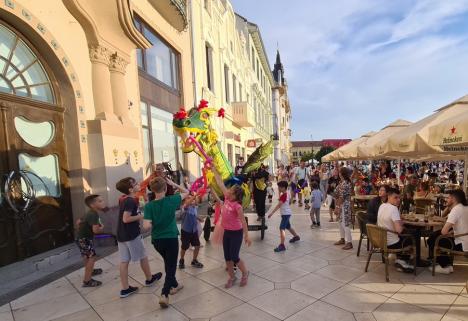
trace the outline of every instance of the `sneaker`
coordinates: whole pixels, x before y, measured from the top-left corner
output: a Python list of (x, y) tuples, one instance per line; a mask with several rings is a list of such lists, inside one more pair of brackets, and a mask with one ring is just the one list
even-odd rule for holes
[(138, 291), (138, 287), (135, 287), (129, 286), (128, 289), (120, 291), (120, 298), (125, 298)]
[(345, 244), (345, 240), (344, 239), (340, 239), (340, 240), (334, 243), (334, 245), (344, 245)]
[(157, 281), (161, 279), (162, 275), (162, 273), (160, 272), (157, 273), (152, 275), (151, 279), (149, 280), (145, 280), (145, 286), (147, 287), (152, 285)]
[(299, 236), (295, 236), (289, 240), (289, 243), (294, 243), (300, 240), (300, 237)]
[(399, 259), (398, 258), (395, 262), (395, 266), (397, 270), (397, 271), (407, 273), (413, 273), (414, 271), (414, 267), (403, 260)]
[(283, 245), (285, 244), (281, 244), (273, 250), (275, 251), (273, 252), (281, 252), (286, 250), (285, 246)]
[(185, 267), (184, 261), (185, 260), (181, 259), (179, 261), (179, 269), (184, 269)]
[(345, 243), (347, 244), (343, 247), (342, 246), (342, 250), (348, 250), (353, 249), (353, 245), (350, 241), (349, 243)]
[(93, 269), (92, 276), (94, 276), (101, 275), (103, 272), (104, 271), (100, 268), (96, 268), (98, 269)]
[(83, 282), (82, 287), (97, 287), (102, 285), (102, 282), (91, 278), (89, 281), (85, 282)]
[(164, 295), (161, 295), (159, 302), (160, 307), (163, 308), (168, 308), (169, 306), (169, 297)]
[(193, 260), (191, 263), (191, 266), (198, 268), (202, 268), (205, 266), (197, 260)]
[(225, 285), (225, 288), (228, 289), (232, 287), (236, 281), (237, 279), (235, 276), (234, 278), (230, 279), (232, 278), (228, 279), (228, 280)]
[(175, 288), (171, 288), (170, 290), (170, 294), (173, 295), (177, 293), (178, 292), (183, 289), (184, 286), (181, 284), (180, 284)]
[[(448, 274), (452, 273), (450, 272), (451, 270), (449, 266), (445, 267), (446, 268), (441, 267), (438, 263), (436, 266), (435, 264), (435, 273), (444, 274)], [(453, 266), (452, 269), (453, 271)]]

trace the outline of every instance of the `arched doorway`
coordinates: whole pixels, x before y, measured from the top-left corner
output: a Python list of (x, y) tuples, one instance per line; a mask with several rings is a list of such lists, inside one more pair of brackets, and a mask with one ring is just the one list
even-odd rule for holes
[[(64, 117), (65, 109), (62, 105), (60, 91), (53, 74), (36, 49), (21, 33), (0, 20), (0, 122), (0, 173), (3, 177), (0, 198), (0, 266), (25, 258), (71, 242), (73, 237), (72, 217), (69, 182), (69, 174), (64, 134)], [(36, 196), (30, 201), (31, 196)]]

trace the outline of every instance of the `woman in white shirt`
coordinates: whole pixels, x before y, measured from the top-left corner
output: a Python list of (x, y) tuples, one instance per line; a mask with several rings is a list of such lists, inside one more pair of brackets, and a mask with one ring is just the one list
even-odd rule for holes
[[(468, 205), (465, 193), (461, 190), (453, 190), (448, 192), (447, 202), (447, 206), (451, 208), (450, 212), (448, 215), (447, 220), (442, 230), (434, 232), (430, 237), (427, 242), (429, 246), (429, 253), (430, 259), (433, 257), (435, 242), (438, 236), (442, 235), (446, 235), (452, 232), (456, 235), (468, 233)], [(441, 239), (439, 246), (446, 248), (452, 249), (452, 243), (453, 245), (453, 250), (460, 251), (464, 251), (468, 252), (468, 235), (462, 237)], [(452, 257), (446, 256), (440, 256), (436, 258), (438, 264), (435, 266), (435, 272), (439, 273), (448, 274), (453, 272), (453, 261)]]

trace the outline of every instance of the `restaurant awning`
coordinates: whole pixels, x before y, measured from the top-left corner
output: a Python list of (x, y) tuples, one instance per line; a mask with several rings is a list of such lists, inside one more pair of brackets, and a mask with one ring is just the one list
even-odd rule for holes
[(386, 158), (383, 156), (386, 140), (392, 135), (401, 131), (411, 125), (412, 123), (408, 121), (399, 119), (386, 126), (381, 130), (371, 137), (362, 143), (357, 146), (357, 159), (379, 159)]
[(322, 157), (322, 162), (329, 162), (333, 161), (353, 159), (357, 156), (357, 147), (368, 139), (373, 135), (377, 133), (372, 131), (365, 134), (358, 138), (357, 138), (343, 146), (328, 154)]
[(443, 151), (441, 147), (433, 145), (429, 142), (429, 129), (433, 126), (437, 125), (453, 117), (460, 117), (468, 113), (468, 95), (467, 95), (438, 110), (432, 114), (395, 133), (383, 142), (384, 148), (382, 155), (387, 157), (411, 159), (432, 156), (436, 159), (438, 155), (445, 158), (448, 154)]
[(464, 151), (464, 148), (468, 148), (468, 111), (467, 113), (450, 118), (436, 125), (430, 127), (429, 132), (429, 144), (433, 146), (440, 146), (443, 150), (447, 151), (460, 150)]

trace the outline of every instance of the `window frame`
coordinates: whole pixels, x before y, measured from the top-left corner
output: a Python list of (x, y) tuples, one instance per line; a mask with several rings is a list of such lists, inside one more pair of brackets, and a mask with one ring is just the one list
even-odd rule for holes
[[(181, 54), (172, 46), (157, 32), (152, 28), (150, 24), (146, 23), (139, 15), (135, 15), (134, 24), (137, 30), (146, 38), (144, 34), (144, 30), (145, 28), (164, 45), (169, 49), (170, 55), (170, 61), (169, 61), (171, 77), (171, 86), (160, 80), (153, 75), (148, 72), (147, 60), (146, 53), (146, 49), (137, 49), (137, 64), (139, 72), (143, 73), (145, 77), (149, 79), (153, 82), (175, 93), (180, 94), (181, 90), (181, 60)], [(141, 56), (142, 66), (138, 65), (138, 54), (142, 55)]]

